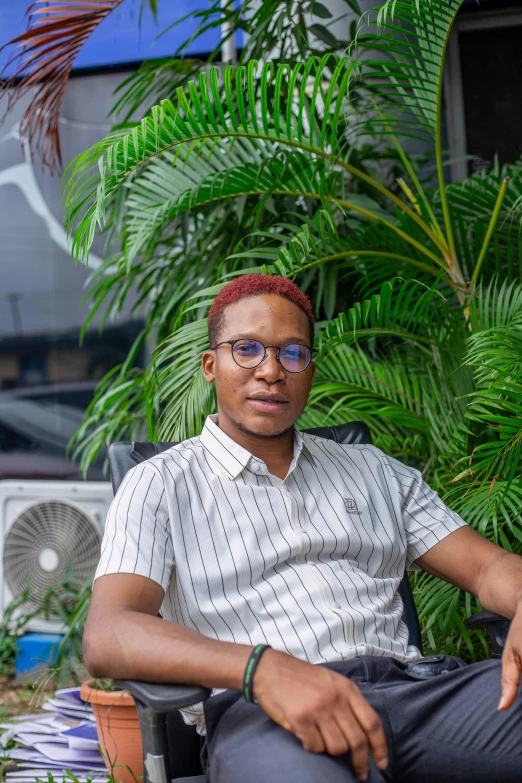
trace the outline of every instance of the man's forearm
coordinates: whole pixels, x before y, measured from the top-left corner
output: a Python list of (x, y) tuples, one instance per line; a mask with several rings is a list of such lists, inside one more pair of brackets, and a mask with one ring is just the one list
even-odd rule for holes
[(207, 687), (219, 687), (241, 690), (245, 666), (253, 647), (213, 640), (191, 629), (137, 611), (122, 610), (107, 613), (100, 617), (90, 617), (87, 623), (84, 638), (84, 652), (87, 669), (94, 677), (107, 677), (155, 682), (197, 684)]
[(518, 610), (522, 610), (522, 558), (518, 556), (501, 550), (497, 556), (490, 562), (486, 570), (479, 589), (478, 597), (483, 606), (487, 609), (512, 619)]

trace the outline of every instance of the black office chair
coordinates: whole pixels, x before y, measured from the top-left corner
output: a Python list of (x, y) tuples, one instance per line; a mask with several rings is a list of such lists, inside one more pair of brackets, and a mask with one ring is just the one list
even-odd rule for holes
[[(209, 698), (211, 690), (198, 686), (157, 684), (126, 680), (113, 680), (113, 688), (129, 691), (135, 699), (139, 716), (144, 754), (144, 783), (168, 783), (172, 780), (182, 783), (206, 783), (200, 760), (201, 740), (194, 727), (185, 724), (178, 710)], [(118, 489), (126, 473), (134, 466), (175, 445), (175, 443), (120, 442), (111, 445), (108, 452), (111, 477), (114, 493)], [(488, 629), (490, 633), (492, 657), (500, 657), (509, 628), (509, 620), (490, 612), (480, 612), (467, 620), (467, 627), (474, 630)], [(372, 443), (370, 431), (363, 422), (353, 422), (333, 427), (322, 427), (311, 429), (306, 432), (344, 444)], [(409, 643), (417, 647), (422, 653), (421, 630), (409, 581), (406, 574), (398, 589), (404, 605), (403, 618), (409, 630)]]

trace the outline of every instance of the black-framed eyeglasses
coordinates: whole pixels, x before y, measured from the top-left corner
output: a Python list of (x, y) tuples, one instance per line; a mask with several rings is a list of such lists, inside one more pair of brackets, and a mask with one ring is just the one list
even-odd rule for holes
[(247, 369), (253, 369), (260, 365), (267, 357), (267, 348), (273, 348), (277, 350), (276, 359), (285, 370), (292, 373), (298, 373), (304, 371), (309, 365), (315, 350), (306, 345), (298, 343), (291, 343), (280, 346), (266, 346), (257, 340), (241, 338), (234, 340), (223, 341), (217, 344), (212, 350), (226, 344), (230, 345), (233, 359), (241, 367)]

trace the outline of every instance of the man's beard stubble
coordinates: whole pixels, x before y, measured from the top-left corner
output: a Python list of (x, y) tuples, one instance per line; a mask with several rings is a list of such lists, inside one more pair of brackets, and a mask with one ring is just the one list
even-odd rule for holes
[[(249, 436), (261, 439), (277, 439), (281, 438), (294, 429), (294, 424), (277, 433), (273, 434), (266, 434), (253, 431), (248, 428), (240, 422), (234, 419), (232, 419), (235, 425), (240, 431)], [(218, 420), (218, 427), (219, 425), (219, 418)]]

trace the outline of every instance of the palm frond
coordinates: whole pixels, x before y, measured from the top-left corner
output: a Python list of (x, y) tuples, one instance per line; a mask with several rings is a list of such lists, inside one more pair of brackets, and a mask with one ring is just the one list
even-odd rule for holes
[[(249, 63), (249, 68), (226, 68), (224, 81), (225, 100), (222, 96), (217, 68), (199, 76), (199, 84), (191, 82), (187, 91), (179, 90), (176, 105), (167, 100), (152, 109), (151, 115), (109, 149), (100, 150), (100, 164), (95, 163), (97, 145), (78, 157), (68, 171), (65, 195), (70, 208), (67, 223), (69, 230), (75, 229), (74, 252), (79, 257), (92, 242), (95, 226), (102, 223), (108, 203), (115, 190), (147, 162), (171, 154), (170, 165), (176, 164), (175, 173), (185, 186), (182, 191), (187, 193), (186, 206), (190, 205), (191, 195), (200, 182), (210, 185), (209, 176), (245, 166), (254, 175), (256, 166), (273, 157), (273, 143), (277, 142), (316, 159), (327, 160), (338, 144), (337, 123), (355, 65), (344, 60), (339, 62), (332, 82), (325, 93), (323, 78), (325, 62), (313, 58), (304, 67), (301, 63), (292, 69), (282, 65), (274, 75), (271, 63), (264, 64), (257, 84), (255, 63)], [(310, 114), (314, 117), (316, 101), (323, 101), (324, 120), (319, 127), (315, 121), (306, 127), (303, 110), (296, 116), (291, 105), (294, 94), (299, 107), (310, 106)], [(153, 173), (145, 183), (153, 191), (155, 177)], [(182, 185), (178, 185), (172, 196), (179, 200)], [(258, 119), (258, 85), (262, 112)], [(151, 203), (158, 204), (159, 193)]]
[(466, 594), (458, 588), (423, 571), (413, 574), (414, 594), (426, 645), (432, 652), (439, 652), (442, 648), (451, 654), (467, 658), (471, 663), (489, 656), (488, 646), (482, 634), (479, 636), (480, 646), (473, 644), (476, 640), (471, 638), (470, 633), (464, 625), (463, 618), (469, 616), (473, 611), (482, 609), (477, 600)]
[(516, 280), (512, 281), (505, 280), (500, 284), (499, 279), (494, 279), (490, 284), (478, 286), (470, 304), (470, 320), (473, 330), (473, 335), (470, 339), (470, 352), (469, 359), (471, 363), (476, 364), (480, 360), (480, 356), (475, 355), (475, 351), (482, 350), (483, 346), (487, 348), (489, 340), (494, 339), (495, 331), (501, 329), (522, 325), (522, 288)]
[[(225, 41), (239, 32), (243, 37), (242, 47), (238, 54), (240, 65), (252, 60), (258, 61), (266, 59), (266, 53), (271, 52), (271, 61), (275, 64), (291, 62), (297, 58), (305, 60), (312, 56), (322, 56), (328, 52), (342, 54), (350, 42), (335, 37), (335, 24), (338, 20), (322, 5), (323, 20), (319, 28), (303, 23), (318, 6), (315, 0), (298, 0), (282, 3), (278, 0), (264, 0), (261, 4), (255, 0), (228, 1), (214, 0), (206, 7), (196, 7), (167, 27), (160, 35), (167, 32), (175, 26), (190, 19), (195, 25), (193, 32), (170, 57), (143, 62), (137, 71), (129, 75), (117, 89), (118, 100), (110, 113), (114, 116), (124, 115), (124, 122), (129, 122), (137, 112), (146, 113), (166, 96), (172, 95), (191, 78), (207, 68), (221, 56)], [(188, 47), (210, 31), (220, 36), (216, 46), (202, 61), (188, 55)], [(353, 9), (357, 15), (361, 13), (356, 0), (351, 0)], [(314, 31), (323, 37), (314, 36)]]
[(316, 364), (316, 374), (307, 407), (302, 417), (303, 426), (316, 426), (317, 421), (334, 424), (354, 418), (364, 420), (381, 439), (396, 439), (407, 432), (426, 435), (429, 428), (425, 418), (425, 400), (430, 396), (425, 386), (428, 379), (425, 373), (414, 373), (407, 367), (398, 351), (394, 351), (385, 359), (371, 358), (360, 348), (340, 344), (318, 358)]
[[(499, 230), (511, 230), (518, 227), (517, 222), (514, 217), (517, 202), (522, 192), (522, 159), (514, 163), (500, 166), (497, 160), (490, 169), (483, 169), (474, 173), (461, 182), (456, 182), (447, 186), (447, 192), (448, 202), (454, 215), (458, 215), (467, 225), (472, 225), (479, 220), (488, 221), (494, 206), (497, 195), (503, 181), (508, 177), (509, 181), (503, 205), (503, 209), (499, 223)], [(435, 204), (439, 201), (435, 193)]]
[(146, 251), (161, 228), (183, 213), (230, 199), (257, 195), (265, 198), (275, 194), (331, 201), (331, 196), (323, 194), (327, 172), (324, 161), (314, 161), (300, 152), (274, 156), (260, 163), (245, 163), (232, 167), (231, 162), (232, 153), (228, 152), (228, 163), (214, 155), (211, 162), (202, 157), (192, 160), (193, 165), (177, 169), (167, 152), (163, 160), (153, 160), (133, 185), (127, 201), (128, 215), (125, 251), (130, 263), (140, 251)]
[(145, 392), (145, 375), (143, 371), (130, 366), (130, 362), (114, 367), (98, 384), (94, 398), (86, 410), (82, 423), (68, 446), (73, 449), (73, 457), (80, 460), (80, 469), (85, 476), (89, 466), (103, 448), (107, 448), (112, 442), (125, 439), (132, 440), (154, 439), (154, 417), (148, 406), (148, 399)]
[[(431, 350), (431, 345), (440, 342), (448, 326), (440, 316), (441, 307), (445, 304), (444, 298), (436, 288), (429, 288), (414, 280), (410, 281), (392, 280), (383, 285), (379, 294), (375, 294), (368, 300), (358, 303), (352, 308), (326, 324), (318, 339), (319, 352), (326, 355), (331, 348), (341, 342), (347, 344), (360, 340), (367, 340), (377, 336), (409, 340), (422, 350)], [(435, 306), (435, 301), (440, 302), (440, 306)]]
[[(59, 120), (64, 92), (75, 60), (80, 50), (93, 32), (113, 10), (121, 4), (122, 0), (78, 0), (71, 2), (64, 0), (55, 0), (51, 4), (45, 0), (36, 0), (28, 7), (26, 31), (5, 44), (3, 48), (11, 46), (15, 47), (0, 75), (0, 86), (7, 91), (7, 105), (4, 117), (30, 90), (37, 89), (20, 121), (20, 136), (41, 159), (42, 164), (52, 171), (61, 165), (62, 160), (60, 143)], [(12, 76), (5, 80), (4, 73), (15, 65), (15, 70)]]
[(444, 173), (441, 118), (442, 112), (443, 72), (446, 48), (453, 23), (463, 0), (431, 0), (427, 10), (421, 3), (404, 0), (392, 0), (380, 8), (375, 19), (370, 12), (369, 23), (377, 28), (377, 33), (362, 37), (365, 47), (380, 53), (380, 59), (369, 58), (364, 74), (376, 95), (374, 102), (375, 111), (355, 131), (363, 134), (365, 126), (372, 134), (391, 135), (411, 180), (415, 199), (422, 211), (429, 214), (433, 231), (442, 233), (425, 192), (412, 169), (399, 141), (400, 137), (411, 137), (433, 142), (445, 233), (444, 239), (447, 249), (447, 257), (454, 280), (460, 280), (462, 276), (455, 250), (452, 222), (446, 196)]
[(494, 381), (489, 388), (476, 391), (473, 395), (468, 414), (468, 420), (484, 423), (497, 436), (494, 440), (483, 442), (476, 446), (465, 470), (456, 476), (455, 480), (470, 476), (481, 484), (491, 479), (490, 490), (494, 487), (499, 478), (505, 479), (507, 488), (519, 476), (522, 466), (522, 383), (519, 377), (516, 382), (503, 379)]
[[(371, 279), (375, 278), (381, 284), (383, 279), (398, 276), (412, 276), (424, 273), (429, 279), (440, 275), (440, 268), (426, 260), (424, 256), (384, 223), (370, 224), (360, 221), (352, 221), (349, 227), (343, 215), (343, 223), (327, 209), (319, 209), (313, 219), (304, 220), (300, 226), (273, 226), (270, 233), (263, 234), (267, 240), (263, 245), (233, 254), (230, 259), (249, 259), (264, 260), (270, 273), (293, 278), (310, 272), (325, 265), (337, 269), (352, 269), (359, 272), (367, 289), (371, 289)], [(350, 197), (354, 203), (369, 209), (375, 214), (380, 214), (380, 205), (366, 197), (355, 194)], [(409, 224), (410, 233), (414, 233), (414, 228)], [(406, 230), (406, 224), (399, 221), (401, 226)]]
[[(481, 279), (488, 281), (495, 275), (512, 279), (519, 274), (522, 267), (522, 245), (519, 234), (519, 222), (517, 214), (517, 203), (522, 192), (522, 162), (500, 167), (497, 161), (490, 170), (484, 170), (473, 175), (462, 182), (449, 185), (445, 191), (455, 233), (456, 247), (463, 271), (473, 287), (480, 273)], [(443, 211), (439, 192), (433, 195), (433, 206), (436, 216)]]
[[(179, 90), (176, 106), (168, 100), (152, 109), (151, 116), (109, 148), (100, 149), (101, 159), (95, 163), (97, 149), (96, 145), (73, 162), (67, 173), (65, 200), (68, 206), (67, 229), (74, 234), (73, 251), (76, 258), (84, 257), (93, 241), (96, 227), (104, 224), (107, 209), (116, 191), (134, 178), (129, 201), (128, 232), (132, 235), (130, 254), (136, 253), (162, 224), (181, 212), (212, 201), (255, 193), (265, 198), (274, 193), (290, 194), (296, 198), (336, 203), (345, 209), (387, 226), (437, 265), (443, 265), (444, 243), (415, 210), (375, 179), (343, 159), (340, 119), (357, 63), (346, 59), (338, 61), (326, 90), (324, 79), (326, 64), (331, 57), (313, 58), (290, 69), (286, 64), (274, 71), (270, 62), (264, 65), (258, 78), (256, 63), (225, 70), (223, 100), (216, 68), (200, 76), (199, 85), (190, 82), (188, 92)], [(419, 227), (424, 243), (355, 199), (338, 197), (334, 183), (343, 172), (361, 181)], [(315, 110), (319, 104), (322, 109), (319, 117)]]
[(500, 479), (506, 493), (512, 482), (520, 476), (522, 464), (522, 288), (515, 282), (509, 284), (506, 280), (500, 285), (496, 279), (489, 284), (478, 287), (472, 305), (472, 322), (476, 331), (468, 339), (467, 365), (474, 369), (477, 388), (469, 398), (467, 419), (481, 427), (488, 434), (477, 444), (467, 462), (465, 469), (455, 477), (455, 481), (472, 477), (474, 489), (480, 488), (488, 481), (491, 493)]
[(448, 488), (444, 497), (445, 501), (475, 529), (484, 536), (504, 546), (503, 542), (508, 536), (520, 543), (518, 549), (511, 544), (508, 549), (518, 551), (522, 551), (522, 487), (519, 482), (514, 482), (508, 487), (506, 481), (501, 479), (495, 483), (492, 488), (487, 484), (477, 487), (468, 481), (455, 483)]
[(472, 335), (468, 341), (467, 364), (474, 369), (475, 379), (478, 390), (497, 389), (500, 393), (503, 383), (513, 381), (519, 382), (522, 378), (522, 319), (519, 314), (518, 323), (509, 326), (494, 328)]
[(208, 344), (207, 322), (204, 318), (184, 325), (174, 332), (157, 351), (156, 365), (153, 371), (154, 395), (156, 405), (163, 411), (159, 423), (159, 439), (170, 441), (180, 441), (200, 433), (206, 416), (215, 410), (215, 396), (214, 387), (205, 380), (201, 367), (201, 357)]
[(399, 136), (435, 138), (440, 131), (440, 111), (445, 50), (453, 23), (463, 0), (432, 0), (427, 4), (405, 0), (393, 0), (361, 18), (361, 29), (374, 28), (374, 32), (359, 34), (358, 45), (382, 56), (378, 60), (374, 56), (364, 60), (364, 79), (371, 83), (380, 110), (376, 117), (362, 122), (373, 130), (385, 134), (394, 133)]

